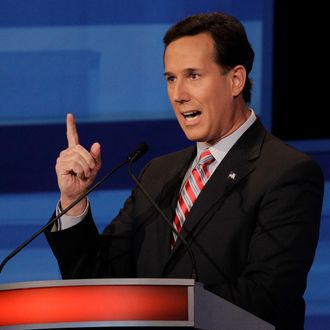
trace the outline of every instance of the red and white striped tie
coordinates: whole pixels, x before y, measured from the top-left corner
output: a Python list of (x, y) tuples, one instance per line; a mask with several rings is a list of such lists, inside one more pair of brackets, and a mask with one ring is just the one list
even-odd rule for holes
[[(204, 187), (210, 175), (208, 168), (210, 164), (214, 161), (214, 158), (209, 150), (205, 150), (207, 151), (202, 152), (196, 165), (193, 169), (190, 175), (187, 179), (180, 193), (176, 208), (176, 213), (173, 222), (174, 227), (180, 232), (187, 215), (196, 199), (199, 194)], [(171, 243), (172, 249), (177, 239), (177, 235), (173, 232)]]

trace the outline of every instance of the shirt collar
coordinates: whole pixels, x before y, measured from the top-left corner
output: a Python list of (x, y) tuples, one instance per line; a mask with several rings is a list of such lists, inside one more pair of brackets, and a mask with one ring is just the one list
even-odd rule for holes
[(224, 138), (219, 140), (218, 142), (210, 147), (207, 143), (203, 142), (197, 142), (197, 160), (200, 155), (204, 150), (208, 148), (217, 162), (221, 162), (222, 160), (231, 148), (238, 140), (249, 127), (254, 123), (257, 118), (254, 111), (250, 109), (251, 113), (248, 119), (237, 129), (232, 133)]

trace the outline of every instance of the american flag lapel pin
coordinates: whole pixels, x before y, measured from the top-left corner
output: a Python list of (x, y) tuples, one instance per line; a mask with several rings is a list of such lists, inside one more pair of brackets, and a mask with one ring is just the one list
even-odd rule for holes
[(235, 172), (231, 171), (230, 171), (228, 175), (228, 178), (232, 180), (235, 180), (237, 174)]

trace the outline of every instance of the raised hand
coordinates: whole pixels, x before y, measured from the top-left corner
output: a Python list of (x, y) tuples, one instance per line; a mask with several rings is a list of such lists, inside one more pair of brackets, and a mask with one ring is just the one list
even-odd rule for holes
[[(99, 143), (94, 143), (91, 147), (89, 151), (80, 145), (74, 117), (71, 113), (68, 113), (66, 122), (68, 147), (61, 152), (57, 160), (55, 169), (56, 169), (58, 184), (61, 194), (61, 208), (63, 209), (69, 205), (83, 193), (87, 191), (88, 187), (92, 184), (101, 166), (101, 147)], [(83, 200), (69, 211), (67, 215), (78, 215), (82, 213), (86, 205), (86, 200)]]

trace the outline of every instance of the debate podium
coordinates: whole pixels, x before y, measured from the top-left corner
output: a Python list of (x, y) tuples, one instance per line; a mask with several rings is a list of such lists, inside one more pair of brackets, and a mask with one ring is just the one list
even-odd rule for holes
[(88, 279), (86, 280), (66, 280), (25, 282), (0, 285), (0, 329), (99, 329), (105, 328), (176, 329), (180, 328), (184, 329), (251, 330), (270, 330), (276, 328), (268, 323), (203, 288), (201, 284), (191, 279)]

